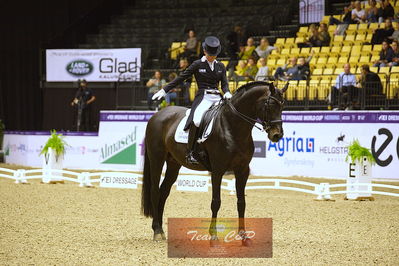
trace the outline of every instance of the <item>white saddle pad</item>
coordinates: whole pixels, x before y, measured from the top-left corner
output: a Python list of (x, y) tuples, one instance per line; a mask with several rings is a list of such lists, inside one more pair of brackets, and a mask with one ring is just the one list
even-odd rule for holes
[[(189, 131), (184, 131), (184, 127), (185, 125), (191, 110), (190, 108), (189, 110), (187, 110), (185, 115), (181, 121), (180, 122), (176, 130), (175, 135), (175, 141), (179, 143), (183, 143), (187, 144), (188, 142), (188, 135)], [(206, 131), (205, 131), (201, 137), (197, 142), (200, 143), (204, 142), (209, 136), (212, 130), (214, 119), (213, 117), (212, 119), (209, 126)]]

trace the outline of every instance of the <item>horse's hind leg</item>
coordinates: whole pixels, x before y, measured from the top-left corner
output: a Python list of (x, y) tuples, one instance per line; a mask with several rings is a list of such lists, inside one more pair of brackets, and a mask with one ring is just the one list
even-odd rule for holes
[(162, 231), (161, 235), (163, 240), (167, 240), (166, 239), (164, 232), (162, 228), (163, 216), (165, 203), (170, 193), (171, 188), (172, 186), (175, 182), (178, 176), (179, 171), (181, 167), (182, 166), (177, 163), (171, 158), (167, 160), (167, 167), (165, 175), (165, 179), (164, 179), (160, 188), (159, 210), (159, 220), (161, 227)]
[(160, 190), (159, 186), (163, 165), (166, 159), (166, 155), (164, 151), (159, 149), (153, 149), (153, 152), (149, 156), (151, 168), (151, 195), (152, 215), (153, 219), (152, 224), (152, 228), (154, 232), (154, 236), (153, 240), (156, 241), (162, 240), (162, 233), (163, 233), (161, 225), (159, 218), (159, 214), (158, 210), (159, 208)]
[(216, 174), (212, 173), (212, 178), (211, 176), (212, 184), (212, 201), (211, 203), (212, 217), (210, 226), (209, 231), (211, 238), (211, 246), (214, 245), (218, 245), (212, 241), (217, 241), (217, 232), (216, 227), (217, 219), (217, 215), (221, 205), (221, 201), (220, 192), (221, 188), (222, 174)]

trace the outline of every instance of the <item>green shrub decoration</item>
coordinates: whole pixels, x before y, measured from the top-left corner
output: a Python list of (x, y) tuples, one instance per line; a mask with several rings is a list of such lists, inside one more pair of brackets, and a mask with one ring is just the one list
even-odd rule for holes
[(346, 160), (347, 163), (349, 158), (350, 158), (352, 163), (358, 162), (360, 163), (363, 157), (366, 157), (372, 165), (375, 164), (375, 160), (370, 150), (360, 145), (359, 141), (356, 138), (348, 147), (348, 153), (345, 160)]
[(65, 142), (64, 137), (62, 134), (57, 134), (56, 130), (51, 130), (51, 135), (40, 153), (40, 155), (44, 154), (45, 156), (47, 155), (50, 148), (54, 149), (57, 161), (60, 155), (65, 154), (65, 147), (70, 145)]

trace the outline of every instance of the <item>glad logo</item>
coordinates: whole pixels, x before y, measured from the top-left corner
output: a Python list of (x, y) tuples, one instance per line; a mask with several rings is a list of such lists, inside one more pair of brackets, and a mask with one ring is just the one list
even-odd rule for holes
[(93, 65), (89, 62), (82, 60), (76, 60), (71, 62), (66, 66), (66, 68), (67, 72), (75, 76), (81, 76), (89, 74), (93, 71)]

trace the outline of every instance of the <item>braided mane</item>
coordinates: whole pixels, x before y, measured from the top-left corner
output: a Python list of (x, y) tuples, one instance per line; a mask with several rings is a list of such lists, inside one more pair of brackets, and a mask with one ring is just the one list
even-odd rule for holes
[(263, 81), (253, 81), (255, 82), (250, 82), (246, 84), (239, 87), (234, 94), (234, 95), (243, 93), (244, 92), (256, 86), (270, 86), (271, 83)]

